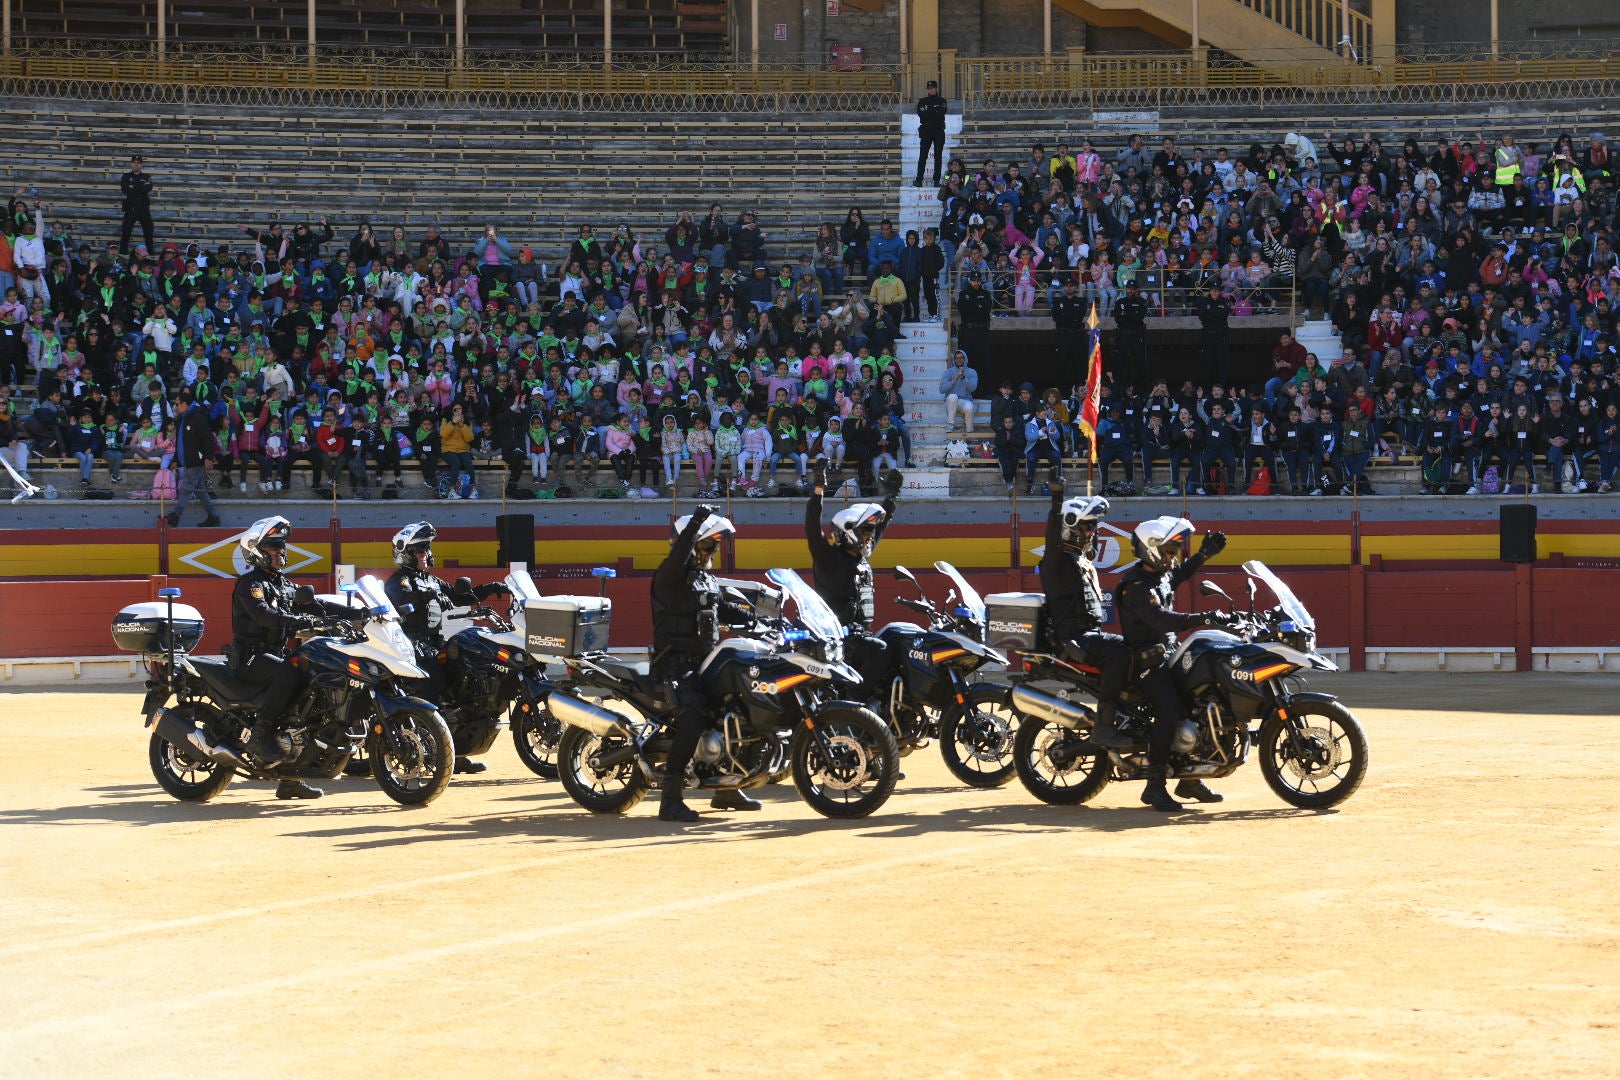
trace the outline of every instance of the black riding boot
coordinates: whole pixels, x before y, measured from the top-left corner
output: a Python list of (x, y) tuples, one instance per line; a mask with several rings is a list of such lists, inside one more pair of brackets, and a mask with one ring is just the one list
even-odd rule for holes
[(262, 767), (270, 768), (282, 762), (289, 754), (291, 747), (287, 740), (281, 737), (274, 722), (263, 717), (257, 717), (252, 726), (246, 748)]
[(279, 782), (276, 792), (276, 797), (281, 800), (304, 799), (316, 799), (322, 797), (324, 793), (321, 789), (308, 785), (297, 779), (285, 779)]
[(663, 785), (658, 818), (663, 821), (682, 823), (697, 822), (700, 818), (697, 812), (691, 809), (683, 800), (684, 772), (667, 777)]
[(1132, 740), (1118, 730), (1116, 722), (1117, 707), (1114, 703), (1099, 701), (1095, 713), (1096, 719), (1088, 741), (1097, 746), (1115, 748), (1127, 748), (1133, 745)]
[(465, 757), (456, 757), (453, 770), (454, 774), (475, 774), (484, 772), (487, 768), (487, 764)]
[(1158, 767), (1152, 771), (1141, 796), (1141, 802), (1160, 812), (1172, 813), (1183, 809), (1182, 805), (1173, 799), (1167, 790), (1164, 767)]
[(1218, 803), (1223, 801), (1224, 797), (1211, 789), (1200, 779), (1189, 778), (1179, 781), (1174, 793), (1177, 798), (1203, 803)]
[(711, 808), (722, 810), (755, 811), (762, 809), (762, 802), (748, 796), (741, 789), (722, 789), (716, 791), (711, 799)]

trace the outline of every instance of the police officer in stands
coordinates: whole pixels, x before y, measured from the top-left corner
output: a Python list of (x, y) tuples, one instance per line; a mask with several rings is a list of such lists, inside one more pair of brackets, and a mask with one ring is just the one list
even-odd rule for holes
[(1207, 388), (1226, 383), (1229, 351), (1229, 321), (1233, 306), (1233, 299), (1225, 295), (1219, 282), (1209, 285), (1208, 295), (1197, 302), (1195, 312), (1200, 322), (1202, 351), (1205, 365), (1205, 383)]
[(868, 560), (894, 517), (897, 496), (904, 482), (901, 472), (886, 469), (879, 479), (886, 494), (882, 504), (856, 503), (834, 514), (829, 536), (822, 531), (821, 518), (826, 479), (825, 462), (819, 463), (813, 478), (812, 494), (806, 504), (805, 531), (812, 563), (814, 586), (846, 630), (845, 655), (865, 679), (868, 688), (875, 691), (887, 676), (891, 661), (887, 645), (869, 632), (876, 613), (872, 570)]
[(1139, 386), (1147, 386), (1146, 345), (1146, 332), (1145, 321), (1150, 311), (1149, 301), (1141, 295), (1138, 282), (1134, 278), (1127, 283), (1126, 294), (1115, 302), (1112, 312), (1116, 324), (1115, 342), (1119, 358), (1114, 369)]
[[(724, 600), (711, 568), (722, 537), (736, 533), (734, 525), (713, 506), (705, 504), (674, 522), (671, 551), (654, 574), (652, 585), (653, 636), (651, 674), (670, 689), (676, 708), (659, 812), (661, 821), (696, 822), (699, 815), (683, 802), (686, 772), (709, 713), (709, 705), (698, 686), (698, 670), (705, 657), (719, 642), (722, 625), (750, 623), (752, 614), (744, 607)], [(715, 809), (758, 810), (761, 804), (737, 789), (717, 790), (710, 801)]]
[[(1161, 812), (1174, 812), (1182, 808), (1166, 790), (1170, 750), (1175, 729), (1187, 707), (1166, 661), (1180, 631), (1209, 626), (1226, 626), (1229, 618), (1222, 613), (1186, 613), (1174, 611), (1174, 589), (1194, 575), (1209, 558), (1223, 550), (1227, 539), (1220, 531), (1207, 534), (1197, 554), (1186, 557), (1195, 528), (1188, 519), (1165, 516), (1142, 522), (1133, 532), (1133, 551), (1139, 561), (1122, 579), (1117, 590), (1118, 613), (1124, 641), (1133, 652), (1137, 677), (1155, 712), (1149, 752), (1149, 776), (1141, 801)], [(1177, 784), (1176, 796), (1201, 802), (1219, 802), (1223, 798), (1197, 779), (1183, 779)]]
[[(430, 572), (434, 564), (432, 545), (436, 537), (436, 528), (427, 522), (417, 522), (404, 527), (393, 536), (392, 551), (397, 568), (385, 584), (385, 591), (415, 649), (419, 666), (428, 673), (428, 699), (436, 703), (442, 702), (446, 689), (446, 671), (438, 656), (444, 647), (443, 625), (445, 614), (451, 608), (467, 606), (467, 601), (457, 602), (443, 581)], [(478, 603), (494, 595), (511, 596), (511, 591), (505, 584), (497, 582), (476, 587), (472, 592)], [(486, 770), (485, 764), (457, 755), (454, 773), (479, 773)]]
[(1099, 549), (1098, 528), (1110, 509), (1106, 498), (1080, 496), (1064, 499), (1065, 487), (1060, 473), (1055, 468), (1047, 474), (1051, 501), (1039, 571), (1048, 606), (1048, 631), (1064, 659), (1097, 667), (1100, 673), (1096, 718), (1091, 741), (1100, 746), (1129, 746), (1131, 740), (1118, 732), (1115, 725), (1118, 697), (1125, 684), (1130, 665), (1131, 651), (1120, 635), (1102, 632), (1105, 616), (1102, 587), (1094, 561)]
[(1065, 275), (1062, 292), (1051, 300), (1051, 315), (1055, 329), (1055, 345), (1059, 368), (1063, 379), (1070, 382), (1084, 379), (1084, 345), (1087, 339), (1085, 331), (1089, 302), (1077, 293), (1075, 277), (1071, 274)]
[(983, 374), (990, 369), (990, 326), (993, 302), (992, 294), (985, 286), (981, 274), (975, 272), (970, 274), (967, 286), (958, 294), (956, 310), (959, 322), (958, 347), (968, 355), (968, 363)]
[[(226, 651), (235, 678), (252, 686), (269, 689), (250, 730), (246, 751), (263, 767), (270, 768), (284, 761), (291, 746), (277, 731), (288, 707), (304, 687), (299, 671), (283, 656), (288, 638), (323, 621), (356, 618), (355, 611), (318, 601), (297, 605), (295, 586), (283, 572), (287, 560), (286, 547), (291, 528), (287, 519), (278, 516), (258, 520), (244, 532), (238, 544), (251, 569), (238, 578), (232, 597), (232, 643)], [(318, 799), (324, 792), (297, 779), (281, 779), (275, 795), (280, 799)]]

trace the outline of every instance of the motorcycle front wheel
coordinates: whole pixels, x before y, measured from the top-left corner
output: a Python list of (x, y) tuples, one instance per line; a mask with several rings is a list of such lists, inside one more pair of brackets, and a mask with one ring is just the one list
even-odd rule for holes
[(521, 697), (513, 703), (510, 721), (515, 750), (520, 760), (531, 772), (545, 779), (557, 779), (559, 775), (558, 756), (563, 726), (551, 713), (544, 701), (532, 701)]
[(562, 784), (572, 799), (581, 807), (595, 814), (624, 814), (637, 805), (647, 793), (648, 785), (636, 755), (632, 753), (623, 760), (604, 767), (591, 765), (592, 759), (627, 749), (625, 737), (619, 734), (602, 737), (580, 727), (565, 727), (558, 744), (557, 762)]
[(206, 757), (189, 747), (178, 747), (154, 731), (149, 742), (149, 759), (154, 777), (165, 792), (177, 800), (200, 803), (210, 801), (224, 791), (236, 773), (233, 767)]
[(407, 710), (373, 722), (373, 729), (367, 741), (367, 753), (374, 777), (386, 795), (401, 805), (414, 806), (426, 805), (438, 797), (449, 784), (454, 762), (453, 738), (445, 720), (438, 713)]
[(1000, 788), (1014, 777), (1014, 738), (1019, 718), (1010, 703), (1010, 692), (1007, 687), (991, 684), (979, 684), (967, 689), (963, 705), (952, 703), (943, 712), (940, 724), (940, 746), (943, 759), (952, 774), (969, 786), (984, 789)]
[(846, 703), (818, 710), (813, 717), (814, 729), (801, 724), (793, 736), (790, 753), (793, 778), (800, 795), (812, 809), (825, 817), (847, 819), (868, 816), (886, 802), (898, 781), (900, 754), (894, 732), (884, 720), (868, 709)]
[(1083, 734), (1038, 717), (1026, 717), (1021, 722), (1014, 740), (1013, 756), (1018, 777), (1027, 790), (1039, 800), (1052, 805), (1073, 805), (1085, 803), (1096, 797), (1110, 783), (1112, 767), (1106, 753), (1085, 743)]
[(1288, 705), (1289, 721), (1274, 713), (1262, 723), (1257, 748), (1263, 776), (1274, 792), (1288, 804), (1305, 809), (1327, 809), (1347, 800), (1363, 782), (1368, 763), (1368, 744), (1363, 728), (1350, 711), (1337, 701), (1294, 701)]

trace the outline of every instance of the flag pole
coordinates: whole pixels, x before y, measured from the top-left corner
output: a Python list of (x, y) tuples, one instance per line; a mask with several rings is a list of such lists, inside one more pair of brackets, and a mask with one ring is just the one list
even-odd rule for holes
[(1102, 354), (1097, 309), (1093, 305), (1088, 320), (1090, 343), (1084, 398), (1080, 408), (1080, 426), (1088, 441), (1087, 458), (1086, 491), (1088, 499), (1093, 495), (1094, 473), (1097, 457), (1097, 426), (1099, 421), (1100, 395), (1102, 372)]

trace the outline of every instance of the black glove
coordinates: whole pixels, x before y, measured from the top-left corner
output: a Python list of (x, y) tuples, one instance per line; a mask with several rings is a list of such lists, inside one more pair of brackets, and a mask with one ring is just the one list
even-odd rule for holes
[(815, 464), (812, 474), (812, 483), (814, 488), (825, 489), (828, 477), (828, 470), (826, 460), (820, 460)]
[(720, 508), (715, 505), (706, 503), (697, 505), (694, 511), (694, 518), (700, 521), (705, 521), (712, 517), (718, 516), (720, 512)]
[(889, 469), (884, 472), (880, 478), (886, 493), (892, 497), (899, 495), (903, 487), (903, 475), (899, 470)]
[(511, 597), (513, 594), (512, 589), (503, 583), (494, 583), (489, 586), (489, 595), (494, 596), (502, 596)]
[(1217, 531), (1206, 534), (1198, 554), (1208, 557), (1213, 557), (1223, 551), (1227, 545), (1227, 536), (1222, 532)]
[(1058, 468), (1054, 467), (1048, 470), (1047, 479), (1047, 485), (1051, 493), (1056, 496), (1062, 496), (1065, 491), (1065, 487), (1061, 472)]
[(314, 629), (320, 624), (314, 617), (303, 615), (288, 616), (289, 633), (299, 633)]
[(1211, 627), (1228, 628), (1235, 626), (1241, 621), (1241, 617), (1234, 613), (1215, 611), (1206, 614), (1206, 624)]

